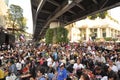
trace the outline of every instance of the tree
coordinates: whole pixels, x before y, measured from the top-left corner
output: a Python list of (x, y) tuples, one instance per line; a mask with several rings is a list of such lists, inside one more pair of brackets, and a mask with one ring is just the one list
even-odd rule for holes
[(57, 43), (62, 42), (68, 42), (68, 36), (67, 38), (68, 34), (68, 30), (66, 28), (62, 27), (58, 27), (57, 29), (57, 33), (56, 38)]
[(67, 37), (68, 36), (68, 32), (67, 29), (66, 29), (63, 27), (57, 27), (59, 28), (48, 29), (46, 33), (45, 38), (47, 44), (51, 43), (55, 43), (68, 42), (69, 41)]
[(14, 35), (15, 28), (15, 24), (18, 24), (18, 26), (21, 26), (23, 15), (23, 9), (19, 6), (15, 5), (11, 4), (13, 5), (10, 5), (10, 10), (11, 20), (13, 23), (12, 22), (13, 33)]
[[(6, 26), (7, 24), (8, 28), (10, 28), (11, 31), (12, 30), (13, 35), (16, 35), (17, 39), (21, 33), (25, 32), (25, 31), (27, 27), (26, 28), (26, 23), (27, 19), (24, 17), (23, 16), (23, 9), (19, 6), (15, 5), (11, 4), (13, 5), (10, 5), (10, 9), (8, 9), (7, 16), (5, 16), (6, 20)], [(8, 29), (8, 30), (9, 30), (9, 29)]]
[(106, 11), (102, 11), (104, 12), (100, 12), (96, 14), (89, 16), (88, 17), (88, 18), (93, 20), (97, 18), (98, 17), (102, 19), (104, 19), (108, 14), (108, 12)]
[(27, 19), (24, 17), (23, 16), (23, 9), (19, 6), (15, 5), (11, 4), (13, 5), (10, 5), (10, 9), (8, 11), (8, 15), (6, 19), (7, 19), (7, 24), (10, 24), (8, 25), (12, 27), (12, 33), (15, 34), (15, 31), (17, 27), (17, 31), (21, 32), (25, 32), (26, 27), (26, 23)]
[(53, 41), (53, 37), (54, 33), (53, 35), (54, 31), (53, 29), (47, 29), (45, 36), (45, 40), (47, 44), (54, 42)]
[(97, 18), (98, 17), (102, 19), (104, 19), (106, 16), (113, 21), (117, 23), (120, 23), (118, 21), (111, 16), (109, 15), (107, 11), (102, 11), (104, 12), (100, 12), (96, 14), (89, 16), (88, 17), (88, 18), (93, 20)]

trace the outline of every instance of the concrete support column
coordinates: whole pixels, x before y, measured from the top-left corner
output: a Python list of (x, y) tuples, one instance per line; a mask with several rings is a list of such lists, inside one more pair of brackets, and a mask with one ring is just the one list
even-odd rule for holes
[(117, 36), (119, 33), (119, 31), (117, 31)]
[(100, 38), (104, 37), (103, 36), (103, 31), (104, 30), (100, 29)]
[[(62, 22), (58, 21), (52, 21), (49, 26), (51, 27), (49, 28), (57, 28), (61, 26), (64, 26)], [(54, 30), (53, 43), (56, 43), (56, 35), (57, 31), (55, 30)]]
[(98, 29), (97, 27), (97, 38), (100, 38), (100, 32), (101, 32), (99, 27)]
[(109, 28), (109, 36), (112, 37), (111, 32), (111, 28)]
[(115, 30), (113, 30), (113, 36), (111, 37), (115, 38)]
[(115, 30), (115, 37), (116, 39), (117, 31), (117, 30)]
[(101, 28), (101, 38), (103, 38), (103, 30)]
[(88, 28), (86, 28), (86, 41), (88, 41), (90, 37), (90, 29)]
[(63, 23), (59, 21), (52, 21), (50, 24), (50, 28), (57, 28), (58, 27), (63, 26)]
[(109, 28), (106, 28), (106, 37), (110, 37)]

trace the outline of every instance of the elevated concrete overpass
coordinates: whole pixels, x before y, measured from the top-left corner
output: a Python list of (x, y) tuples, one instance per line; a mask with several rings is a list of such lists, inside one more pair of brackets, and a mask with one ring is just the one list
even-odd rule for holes
[(66, 25), (79, 20), (84, 18), (89, 15), (90, 15), (106, 10), (119, 6), (120, 6), (120, 0), (31, 0), (32, 11), (33, 17), (33, 22), (34, 36), (33, 36), (35, 40), (38, 40), (44, 36), (46, 31), (49, 27), (49, 24), (53, 21), (59, 21), (65, 24)]

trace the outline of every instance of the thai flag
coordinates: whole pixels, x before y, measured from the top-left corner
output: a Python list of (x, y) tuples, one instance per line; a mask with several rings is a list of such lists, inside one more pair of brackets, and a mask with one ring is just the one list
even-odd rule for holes
[(20, 37), (20, 41), (24, 42), (25, 40), (25, 39), (24, 35), (21, 35)]

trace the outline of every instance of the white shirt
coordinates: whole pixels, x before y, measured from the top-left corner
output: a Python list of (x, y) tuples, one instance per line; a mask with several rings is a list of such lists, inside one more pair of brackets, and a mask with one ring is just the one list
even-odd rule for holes
[(22, 68), (22, 64), (18, 62), (19, 63), (16, 63), (17, 70), (21, 70)]
[(114, 66), (110, 67), (114, 72), (118, 72), (118, 70), (117, 66), (113, 65)]
[(21, 64), (25, 64), (25, 61), (23, 60), (22, 59)]
[(118, 61), (115, 63), (119, 71), (120, 69), (120, 61)]
[(74, 63), (76, 64), (73, 65), (73, 69), (77, 70), (78, 69), (84, 68), (85, 67), (81, 64)]
[(105, 76), (100, 80), (108, 80), (108, 78), (109, 77)]
[(108, 63), (107, 66), (108, 66), (115, 72), (118, 72), (118, 70), (117, 66), (113, 65), (114, 66), (109, 66), (109, 65)]
[(103, 56), (99, 57), (100, 56), (95, 56), (95, 61), (106, 63), (106, 61), (104, 57)]
[(52, 60), (53, 59), (49, 58), (47, 60), (47, 64), (49, 67), (52, 63)]

